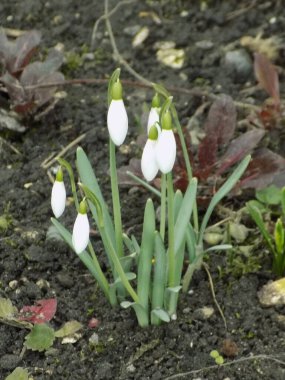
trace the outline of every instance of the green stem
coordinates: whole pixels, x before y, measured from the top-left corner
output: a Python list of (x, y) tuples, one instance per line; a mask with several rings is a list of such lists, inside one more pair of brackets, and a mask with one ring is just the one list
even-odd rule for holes
[(167, 195), (168, 205), (167, 203), (168, 209), (168, 264), (169, 262), (168, 269), (168, 286), (170, 287), (174, 287), (175, 285), (175, 262), (174, 239), (174, 195), (173, 188), (172, 175), (173, 174), (169, 173), (166, 175), (167, 179)]
[(102, 238), (106, 243), (107, 248), (112, 261), (113, 261), (114, 267), (120, 278), (123, 285), (128, 292), (132, 298), (134, 302), (139, 303), (139, 298), (138, 296), (131, 285), (125, 274), (124, 270), (122, 266), (119, 258), (107, 234), (106, 235), (105, 227), (101, 228), (101, 232)]
[(162, 174), (161, 181), (161, 199), (160, 218), (160, 235), (163, 242), (164, 242), (165, 232), (166, 213), (166, 175), (164, 174)]
[(92, 245), (90, 241), (88, 245), (88, 246), (93, 262), (97, 275), (97, 280), (104, 293), (108, 298), (112, 306), (114, 306), (118, 303), (116, 297), (113, 297), (111, 293), (113, 292), (109, 292), (109, 285), (107, 280), (102, 270), (97, 258), (96, 254)]
[(110, 168), (111, 182), (111, 186), (113, 206), (113, 210), (115, 230), (116, 244), (116, 249), (118, 257), (123, 257), (123, 245), (122, 232), (121, 211), (119, 193), (118, 184), (116, 164), (115, 149), (115, 144), (110, 140), (109, 148), (110, 154)]
[[(176, 110), (175, 105), (174, 107), (173, 102), (170, 107), (172, 112), (174, 123), (176, 127), (179, 137), (181, 143), (182, 151), (186, 167), (188, 179), (189, 183), (190, 182), (193, 176), (192, 168), (191, 165), (189, 157), (185, 140), (182, 129)], [(199, 229), (198, 212), (196, 199), (193, 206), (193, 216), (194, 228), (197, 233), (199, 232)]]

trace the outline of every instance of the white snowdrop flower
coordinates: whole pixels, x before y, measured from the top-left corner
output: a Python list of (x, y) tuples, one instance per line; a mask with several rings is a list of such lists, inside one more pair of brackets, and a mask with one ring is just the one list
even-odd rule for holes
[(149, 134), (150, 128), (155, 124), (158, 122), (159, 123), (160, 104), (160, 99), (158, 94), (156, 93), (153, 98), (151, 107), (148, 118), (147, 129), (147, 134)]
[(65, 209), (66, 199), (66, 191), (65, 186), (63, 180), (63, 175), (62, 170), (63, 169), (59, 168), (56, 175), (56, 179), (54, 183), (52, 188), (51, 199), (51, 206), (53, 213), (57, 219), (58, 218), (63, 214), (63, 213)]
[(165, 174), (170, 172), (173, 168), (175, 162), (176, 156), (176, 143), (173, 131), (172, 130), (172, 123), (171, 116), (169, 110), (163, 115), (162, 126), (162, 130), (158, 138), (155, 149), (156, 159), (159, 168), (161, 172)]
[(86, 202), (82, 201), (79, 206), (79, 211), (74, 224), (72, 237), (72, 241), (73, 247), (76, 253), (79, 254), (83, 252), (86, 248), (88, 244), (89, 240), (90, 227), (87, 215), (87, 209)]
[(107, 122), (108, 129), (111, 139), (115, 145), (120, 146), (124, 141), (126, 137), (128, 130), (128, 118), (127, 114), (122, 97), (122, 86), (119, 80), (114, 83), (112, 90), (112, 100), (108, 109)]
[(157, 164), (156, 157), (155, 149), (157, 141), (158, 135), (158, 128), (154, 124), (150, 129), (147, 141), (144, 148), (141, 161), (141, 169), (144, 176), (147, 181), (152, 181), (155, 177), (157, 174), (159, 169)]

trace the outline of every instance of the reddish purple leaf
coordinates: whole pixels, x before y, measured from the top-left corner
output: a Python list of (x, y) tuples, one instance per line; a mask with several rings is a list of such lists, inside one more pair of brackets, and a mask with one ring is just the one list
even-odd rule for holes
[(205, 128), (206, 137), (212, 139), (216, 139), (218, 145), (223, 145), (228, 143), (232, 137), (234, 133), (236, 126), (236, 119), (237, 115), (235, 106), (233, 101), (231, 97), (227, 95), (223, 94), (216, 100), (215, 100), (210, 109), (206, 123)]
[(19, 316), (19, 320), (27, 321), (35, 324), (39, 324), (49, 322), (54, 316), (56, 312), (57, 306), (57, 300), (55, 299), (43, 299), (45, 300), (41, 300), (37, 301), (35, 306), (24, 306), (20, 311)]
[(276, 107), (279, 107), (280, 103), (279, 80), (278, 73), (276, 68), (269, 60), (266, 56), (259, 53), (254, 53), (254, 70), (256, 78), (259, 83), (264, 90), (274, 99)]
[(219, 163), (219, 168), (216, 173), (217, 175), (221, 175), (224, 171), (242, 159), (248, 154), (252, 152), (254, 148), (258, 145), (260, 141), (263, 137), (265, 133), (265, 131), (261, 129), (254, 129), (247, 132), (235, 139), (231, 142), (227, 150), (224, 155), (220, 158)]
[[(241, 182), (240, 181), (239, 187), (244, 188), (253, 188), (260, 189), (265, 187), (269, 185), (274, 181), (276, 181), (276, 174), (284, 172), (285, 166), (285, 159), (279, 155), (265, 148), (261, 148), (263, 149), (258, 150), (251, 161)], [(284, 182), (281, 186), (285, 186)]]
[(204, 171), (213, 165), (214, 165), (217, 159), (217, 151), (218, 147), (217, 138), (214, 136), (210, 136), (206, 136), (201, 142), (199, 146), (198, 154), (199, 168), (198, 173)]

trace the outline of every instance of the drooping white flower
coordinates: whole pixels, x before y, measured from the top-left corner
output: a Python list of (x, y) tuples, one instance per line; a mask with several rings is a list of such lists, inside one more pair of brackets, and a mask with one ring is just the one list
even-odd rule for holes
[(159, 108), (155, 107), (151, 107), (148, 118), (147, 128), (147, 132), (149, 135), (150, 128), (159, 121)]
[(63, 175), (62, 170), (60, 167), (57, 173), (56, 178), (52, 188), (51, 199), (51, 207), (54, 214), (56, 218), (59, 218), (63, 213), (65, 209), (66, 199), (66, 191), (65, 186), (63, 180)]
[(83, 252), (86, 248), (88, 244), (89, 240), (90, 227), (88, 219), (87, 214), (86, 204), (85, 201), (81, 201), (79, 208), (79, 211), (74, 224), (72, 237), (72, 241), (73, 247), (76, 253), (79, 254)]
[(161, 172), (165, 174), (170, 172), (173, 168), (175, 162), (176, 156), (176, 143), (173, 131), (172, 130), (172, 121), (171, 116), (169, 110), (163, 115), (162, 124), (162, 130), (158, 138), (155, 148), (156, 161)]
[(114, 83), (112, 90), (112, 99), (108, 111), (107, 120), (107, 124), (110, 137), (115, 145), (120, 146), (124, 141), (126, 137), (128, 130), (128, 118), (127, 114), (122, 97), (122, 88), (121, 83), (118, 81)]
[(156, 159), (156, 150), (155, 152), (157, 142), (158, 134), (158, 128), (154, 124), (150, 129), (147, 142), (146, 143), (143, 152), (141, 162), (141, 169), (144, 176), (147, 181), (152, 181), (155, 177), (157, 174), (159, 169), (158, 166)]

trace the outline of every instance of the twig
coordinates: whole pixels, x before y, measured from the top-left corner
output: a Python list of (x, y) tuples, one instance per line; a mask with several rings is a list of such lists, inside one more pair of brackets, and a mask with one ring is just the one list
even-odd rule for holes
[(127, 5), (135, 2), (138, 0), (123, 0), (119, 2), (118, 2), (114, 8), (106, 15), (107, 14), (103, 14), (102, 16), (97, 19), (94, 25), (91, 38), (91, 49), (94, 49), (95, 41), (98, 28), (100, 23), (108, 17), (108, 18), (110, 17), (117, 12), (117, 10), (123, 5)]
[(202, 264), (207, 274), (210, 285), (210, 287), (213, 299), (216, 306), (223, 320), (225, 329), (227, 333), (227, 323), (223, 312), (216, 298), (214, 287), (214, 286), (211, 275), (208, 268), (207, 264), (203, 262)]
[(105, 10), (105, 21), (110, 40), (113, 50), (115, 60), (119, 62), (118, 63), (123, 65), (127, 71), (135, 77), (140, 81), (147, 85), (152, 86), (152, 83), (147, 79), (142, 76), (133, 69), (122, 56), (119, 52), (118, 48), (117, 47), (112, 28), (108, 15), (109, 14), (108, 7), (108, 0), (104, 0)]
[(44, 169), (46, 169), (48, 168), (56, 162), (58, 158), (62, 157), (66, 152), (86, 137), (86, 135), (85, 133), (79, 136), (74, 140), (62, 149), (55, 157), (48, 161), (46, 160), (43, 161), (40, 166)]
[(15, 153), (19, 155), (21, 155), (21, 152), (16, 148), (5, 140), (4, 138), (0, 137), (0, 139), (1, 143), (6, 145)]
[[(162, 380), (171, 380), (180, 378), (194, 374), (196, 374), (204, 371), (216, 369), (220, 369), (222, 367), (230, 366), (244, 362), (254, 360), (261, 360), (261, 359), (274, 361), (275, 362), (279, 364), (285, 365), (284, 361), (280, 360), (275, 357), (271, 355), (259, 354), (261, 355), (253, 355), (249, 357), (243, 357), (239, 359), (219, 365), (214, 365), (190, 371), (177, 374), (165, 378)], [(285, 355), (285, 353), (280, 353), (282, 354), (278, 354), (275, 356), (280, 356)]]

